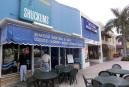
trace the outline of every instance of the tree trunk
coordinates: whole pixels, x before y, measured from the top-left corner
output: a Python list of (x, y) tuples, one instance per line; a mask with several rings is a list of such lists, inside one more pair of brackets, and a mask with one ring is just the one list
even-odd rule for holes
[(123, 40), (122, 38), (123, 42), (122, 40), (123, 50), (123, 56), (126, 57), (127, 55), (127, 39), (126, 41), (125, 35), (122, 36)]

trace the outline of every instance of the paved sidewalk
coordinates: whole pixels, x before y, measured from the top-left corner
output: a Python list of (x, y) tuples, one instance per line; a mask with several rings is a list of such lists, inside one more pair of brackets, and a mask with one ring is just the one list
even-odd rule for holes
[[(125, 61), (120, 61), (120, 58), (117, 58), (111, 61), (109, 61), (102, 63), (91, 66), (85, 69), (79, 70), (79, 72), (77, 76), (77, 83), (75, 82), (71, 85), (64, 83), (60, 84), (59, 87), (85, 87), (84, 81), (83, 80), (82, 75), (86, 75), (84, 76), (88, 78), (93, 78), (97, 76), (99, 72), (103, 70), (110, 69), (111, 68), (113, 64), (120, 64), (121, 65), (123, 69), (125, 69), (129, 70), (129, 62)], [(25, 85), (23, 86), (24, 85), (20, 86), (18, 87), (25, 87)], [(10, 85), (9, 87), (11, 87)]]

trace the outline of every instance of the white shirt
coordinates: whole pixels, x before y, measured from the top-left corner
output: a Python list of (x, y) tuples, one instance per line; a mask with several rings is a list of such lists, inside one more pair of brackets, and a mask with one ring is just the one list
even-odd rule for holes
[(48, 63), (50, 60), (50, 56), (48, 54), (44, 54), (42, 57), (42, 61), (46, 63)]

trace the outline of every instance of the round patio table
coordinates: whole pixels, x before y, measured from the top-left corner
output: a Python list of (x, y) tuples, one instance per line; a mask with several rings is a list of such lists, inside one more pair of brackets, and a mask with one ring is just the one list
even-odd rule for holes
[(121, 78), (123, 75), (129, 74), (129, 70), (119, 69), (108, 69), (107, 71), (111, 73), (116, 75), (119, 74)]
[(103, 85), (107, 83), (109, 83), (113, 84), (117, 87), (129, 87), (129, 82), (126, 80), (122, 78), (114, 76), (104, 76), (106, 77), (102, 76), (99, 76), (93, 79), (101, 83), (101, 85)]
[[(35, 76), (36, 79), (42, 82), (45, 82), (46, 83), (46, 87), (48, 87), (48, 82), (51, 81), (52, 81), (52, 87), (54, 87), (54, 79), (59, 75), (53, 72), (43, 72), (41, 73), (40, 73), (36, 75)], [(40, 85), (43, 87), (42, 84)]]

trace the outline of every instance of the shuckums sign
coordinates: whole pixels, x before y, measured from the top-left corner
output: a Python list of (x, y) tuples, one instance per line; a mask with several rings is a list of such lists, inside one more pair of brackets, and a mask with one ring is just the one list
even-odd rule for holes
[(50, 21), (51, 17), (50, 19), (51, 15), (51, 2), (50, 1), (52, 0), (21, 0), (20, 14), (20, 18), (26, 20), (36, 22), (42, 23), (48, 25), (50, 25)]

